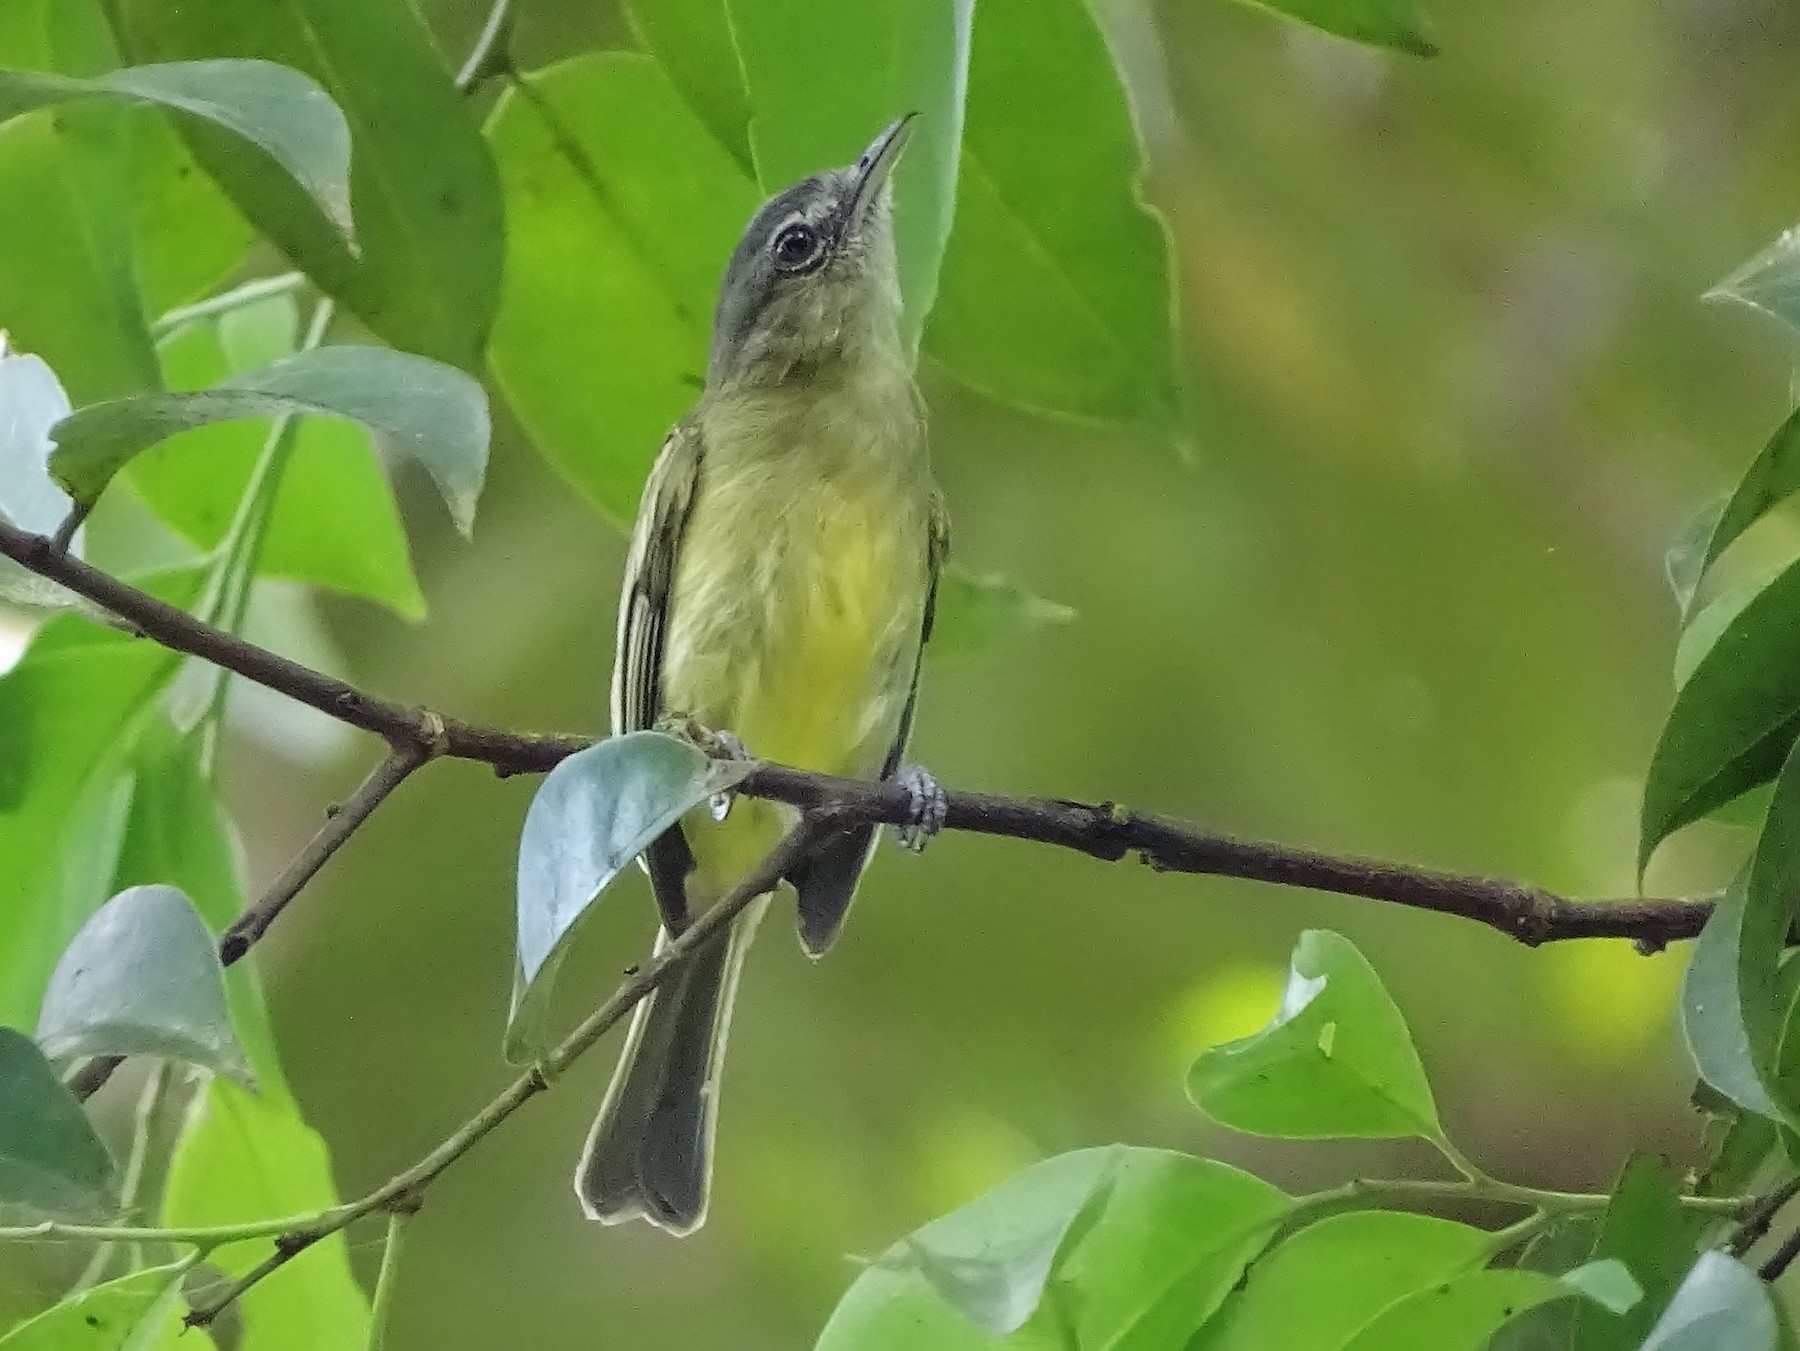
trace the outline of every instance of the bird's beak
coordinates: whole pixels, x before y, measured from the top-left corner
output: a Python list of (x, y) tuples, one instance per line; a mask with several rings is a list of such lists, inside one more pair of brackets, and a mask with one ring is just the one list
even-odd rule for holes
[(858, 159), (854, 168), (856, 176), (846, 217), (846, 233), (853, 234), (859, 231), (869, 208), (878, 199), (909, 139), (916, 113), (907, 113), (885, 127)]

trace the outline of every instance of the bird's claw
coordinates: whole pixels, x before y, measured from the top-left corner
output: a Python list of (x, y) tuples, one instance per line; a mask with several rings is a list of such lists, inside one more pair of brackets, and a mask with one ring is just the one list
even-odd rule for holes
[[(730, 731), (713, 731), (687, 714), (666, 714), (654, 723), (654, 730), (678, 737), (713, 759), (741, 762), (747, 762), (755, 759), (742, 740)], [(729, 789), (712, 795), (708, 802), (708, 808), (714, 820), (720, 822), (726, 819), (731, 809), (733, 794)]]
[(893, 781), (907, 793), (909, 800), (909, 821), (896, 829), (896, 839), (902, 848), (914, 853), (922, 851), (928, 841), (943, 828), (948, 815), (948, 799), (946, 793), (930, 773), (919, 765), (908, 765), (901, 768)]

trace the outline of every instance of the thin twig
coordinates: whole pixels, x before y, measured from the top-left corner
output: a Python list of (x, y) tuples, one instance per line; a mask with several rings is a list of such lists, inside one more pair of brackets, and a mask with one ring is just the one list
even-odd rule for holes
[(492, 76), (511, 69), (510, 39), (515, 17), (511, 0), (494, 0), (477, 41), (455, 79), (455, 88), (464, 93), (468, 93)]
[(1724, 1246), (1724, 1252), (1739, 1259), (1766, 1236), (1779, 1212), (1800, 1193), (1800, 1175), (1796, 1175), (1757, 1200), (1739, 1227)]
[(548, 1054), (429, 1154), (370, 1194), (277, 1237), (271, 1255), (212, 1299), (194, 1307), (187, 1317), (188, 1326), (204, 1326), (253, 1285), (313, 1245), (368, 1214), (418, 1206), (424, 1188), (527, 1102), (543, 1091), (712, 937), (720, 933), (757, 898), (774, 889), (790, 870), (821, 838), (853, 822), (848, 814), (830, 807), (809, 812), (730, 894), (669, 943)]
[[(1698, 935), (1713, 907), (1710, 899), (1576, 901), (1521, 883), (1312, 851), (1270, 842), (1239, 839), (1112, 805), (955, 792), (948, 795), (947, 828), (1054, 845), (1112, 862), (1133, 854), (1158, 870), (1235, 877), (1370, 899), (1472, 919), (1528, 945), (1583, 938), (1628, 938), (1647, 951)], [(171, 649), (199, 657), (397, 745), (435, 746), (439, 755), (486, 763), (502, 774), (543, 773), (592, 742), (584, 737), (517, 733), (482, 727), (414, 706), (388, 701), (231, 635), (53, 548), (49, 540), (0, 521), (0, 553), (128, 621), (144, 635)], [(764, 764), (739, 785), (739, 793), (807, 808), (829, 805), (849, 822), (901, 824), (910, 819), (911, 798), (896, 784), (861, 781)]]
[(1758, 1273), (1765, 1282), (1772, 1282), (1780, 1278), (1800, 1255), (1800, 1229), (1796, 1229), (1762, 1265)]

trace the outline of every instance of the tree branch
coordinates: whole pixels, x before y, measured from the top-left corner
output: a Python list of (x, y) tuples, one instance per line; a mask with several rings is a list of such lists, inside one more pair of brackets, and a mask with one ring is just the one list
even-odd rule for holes
[[(1226, 876), (1354, 896), (1457, 916), (1483, 924), (1528, 945), (1583, 938), (1629, 938), (1646, 952), (1698, 935), (1712, 909), (1710, 899), (1577, 901), (1520, 883), (1312, 851), (1275, 843), (1234, 838), (1118, 806), (956, 792), (948, 794), (947, 828), (1053, 845), (1112, 862), (1133, 854), (1161, 871)], [(502, 775), (544, 772), (592, 742), (586, 737), (516, 733), (488, 728), (378, 697), (231, 635), (53, 548), (51, 540), (0, 521), (0, 553), (126, 620), (145, 636), (181, 653), (197, 656), (400, 747), (412, 745), (439, 755), (487, 763)], [(911, 799), (900, 787), (763, 764), (736, 791), (806, 809), (829, 806), (846, 821), (902, 825), (909, 817)]]
[(523, 1105), (542, 1092), (712, 937), (721, 933), (752, 902), (771, 891), (823, 836), (855, 822), (849, 814), (833, 806), (807, 812), (779, 843), (723, 900), (706, 912), (631, 976), (563, 1041), (445, 1141), (414, 1165), (361, 1199), (320, 1215), (316, 1220), (277, 1235), (272, 1254), (213, 1298), (194, 1307), (185, 1320), (189, 1326), (204, 1326), (252, 1286), (313, 1245), (374, 1212), (416, 1209), (425, 1188)]

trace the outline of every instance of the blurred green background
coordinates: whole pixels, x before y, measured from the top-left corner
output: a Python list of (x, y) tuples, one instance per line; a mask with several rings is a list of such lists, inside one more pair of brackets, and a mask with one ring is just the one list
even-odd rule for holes
[[(1174, 231), (1192, 444), (1043, 422), (991, 406), (928, 369), (935, 456), (966, 568), (1004, 571), (1080, 618), (929, 671), (913, 753), (951, 787), (1126, 801), (1244, 834), (1527, 880), (1582, 897), (1631, 893), (1638, 784), (1670, 695), (1675, 623), (1660, 556), (1685, 518), (1733, 479), (1787, 408), (1791, 355), (1772, 322), (1699, 296), (1800, 214), (1793, 71), (1800, 65), (1800, 12), (1776, 0), (1549, 0), (1433, 6), (1438, 59), (1385, 56), (1215, 0), (1107, 4), (1152, 154), (1150, 192)], [(1409, 1015), (1452, 1133), (1491, 1171), (1539, 1184), (1603, 1188), (1634, 1144), (1692, 1157), (1698, 1130), (1671, 1012), (1683, 951), (1645, 960), (1620, 943), (1528, 950), (1467, 923), (1345, 899), (1150, 872), (1006, 842), (947, 835), (917, 861), (883, 849), (841, 944), (814, 966), (771, 918), (745, 981), (725, 1091), (712, 1218), (694, 1239), (586, 1224), (568, 1187), (574, 1157), (612, 1067), (610, 1042), (434, 1187), (405, 1252), (391, 1348), (807, 1346), (865, 1255), (1047, 1152), (1115, 1140), (1183, 1147), (1304, 1186), (1372, 1165), (1431, 1168), (1423, 1147), (1280, 1146), (1215, 1130), (1184, 1102), (1180, 1077), (1197, 1049), (1267, 1018), (1296, 932), (1329, 925), (1361, 945)], [(452, 762), (433, 766), (382, 811), (259, 950), (291, 1079), (351, 1195), (366, 1190), (437, 1142), (510, 1076), (498, 1052), (510, 980), (513, 848), (533, 784)], [(430, 619), (414, 628), (353, 602), (309, 599), (341, 669), (371, 688), (505, 726), (600, 731), (623, 542), (503, 424), (475, 543), (458, 542), (418, 481), (403, 486)], [(254, 882), (268, 878), (365, 768), (373, 748), (245, 698), (229, 780)], [(636, 877), (561, 980), (565, 1021), (600, 999), (649, 940), (650, 898)], [(630, 36), (606, 5), (529, 0), (517, 36), (525, 66)], [(1647, 886), (1668, 893), (1715, 885), (1740, 841), (1708, 825), (1666, 849)], [(426, 6), (446, 51), (462, 51), (485, 9), (462, 1)], [(379, 1256), (375, 1230), (355, 1236), (359, 1263)]]

